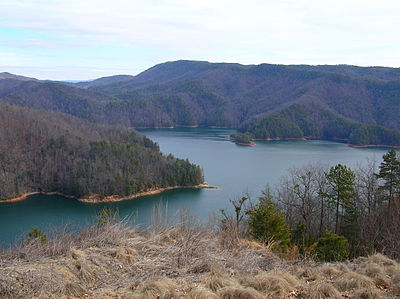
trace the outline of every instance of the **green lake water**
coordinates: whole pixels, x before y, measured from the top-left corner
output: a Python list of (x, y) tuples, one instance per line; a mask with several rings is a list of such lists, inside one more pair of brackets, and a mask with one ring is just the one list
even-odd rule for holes
[(86, 204), (58, 196), (50, 196), (36, 195), (23, 202), (0, 204), (0, 244), (6, 246), (18, 240), (35, 225), (47, 231), (70, 225), (71, 230), (93, 223), (97, 211), (105, 206), (111, 206), (118, 209), (120, 217), (127, 217), (130, 224), (144, 227), (148, 225), (156, 207), (160, 207), (172, 222), (179, 218), (179, 211), (183, 209), (187, 210), (201, 220), (206, 220), (212, 212), (217, 212), (223, 208), (229, 208), (229, 200), (238, 198), (247, 192), (253, 197), (257, 197), (267, 184), (274, 185), (291, 167), (304, 165), (311, 162), (320, 162), (332, 165), (340, 163), (354, 167), (359, 163), (365, 163), (367, 158), (374, 158), (380, 162), (382, 155), (388, 150), (381, 148), (352, 148), (340, 143), (319, 140), (299, 141), (285, 141), (257, 142), (256, 146), (249, 147), (237, 145), (226, 139), (234, 131), (225, 129), (180, 128), (176, 129), (145, 130), (141, 132), (159, 144), (162, 152), (166, 154), (170, 153), (180, 158), (188, 158), (191, 162), (202, 165), (207, 183), (220, 187), (216, 190), (212, 189), (191, 190), (187, 189), (169, 191), (162, 194), (122, 202), (105, 204)]

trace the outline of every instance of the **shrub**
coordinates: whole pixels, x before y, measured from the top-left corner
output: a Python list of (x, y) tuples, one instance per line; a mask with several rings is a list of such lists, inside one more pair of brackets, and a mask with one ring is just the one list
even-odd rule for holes
[(31, 231), (27, 233), (28, 240), (30, 241), (37, 240), (43, 243), (46, 243), (48, 240), (47, 236), (45, 235), (41, 229), (37, 227), (33, 227)]
[(96, 217), (96, 222), (98, 226), (106, 226), (104, 225), (115, 223), (117, 218), (118, 211), (112, 208), (108, 207), (103, 207), (98, 213)]
[(248, 211), (250, 232), (254, 238), (264, 243), (274, 242), (281, 248), (286, 248), (289, 244), (291, 240), (290, 237), (290, 229), (285, 220), (285, 216), (277, 207), (273, 202), (270, 195), (266, 192), (263, 197), (259, 198), (259, 203), (252, 209)]
[(333, 233), (329, 231), (326, 231), (324, 236), (319, 239), (316, 246), (315, 251), (317, 258), (322, 261), (341, 261), (347, 258), (349, 254), (349, 245), (348, 240), (344, 236), (340, 236)]

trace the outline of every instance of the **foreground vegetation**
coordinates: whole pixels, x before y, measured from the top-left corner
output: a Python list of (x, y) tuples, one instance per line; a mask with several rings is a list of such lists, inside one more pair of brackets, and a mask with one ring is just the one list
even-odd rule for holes
[(0, 252), (0, 298), (193, 298), (201, 299), (216, 298), (368, 298), (395, 298), (400, 295), (400, 264), (380, 254), (345, 262), (323, 263), (299, 259), (295, 256), (285, 255), (285, 259), (278, 257), (269, 247), (262, 243), (240, 238), (230, 230), (221, 229), (215, 230), (212, 225), (204, 226), (197, 224), (189, 217), (183, 217), (181, 222), (173, 227), (166, 228), (156, 227), (146, 232), (127, 228), (123, 223), (105, 222), (85, 230), (78, 235), (61, 232), (44, 240), (39, 233), (12, 250)]
[(200, 184), (204, 181), (201, 168), (192, 164), (187, 160), (177, 159), (171, 155), (165, 156), (160, 152), (157, 144), (131, 129), (115, 126), (97, 125), (62, 113), (34, 110), (0, 103), (0, 199), (14, 198), (28, 192), (57, 192), (78, 198), (82, 198), (96, 194), (100, 199), (106, 196), (129, 196), (146, 190), (174, 186), (191, 186)]
[(400, 259), (400, 161), (395, 150), (390, 150), (383, 157), (383, 162), (378, 166), (373, 162), (354, 171), (347, 166), (339, 164), (330, 168), (319, 164), (292, 169), (275, 188), (267, 188), (258, 200), (254, 203), (246, 196), (233, 201), (234, 213), (230, 214), (223, 210), (224, 223), (233, 223), (238, 235), (244, 237), (250, 236), (282, 253), (295, 252), (304, 257), (311, 257), (323, 261), (339, 261), (380, 252), (396, 259)]

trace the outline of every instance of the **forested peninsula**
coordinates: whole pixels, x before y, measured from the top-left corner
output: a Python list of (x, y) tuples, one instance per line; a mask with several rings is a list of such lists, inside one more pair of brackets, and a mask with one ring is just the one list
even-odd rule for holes
[(330, 111), (315, 104), (302, 105), (298, 104), (294, 104), (287, 108), (275, 113), (262, 117), (256, 118), (244, 124), (239, 127), (240, 136), (247, 136), (251, 140), (277, 140), (310, 139), (325, 139), (345, 142), (352, 146), (367, 146), (376, 145), (390, 147), (400, 147), (400, 132), (396, 130), (386, 128), (382, 126), (374, 124), (365, 124), (348, 120), (335, 114)]
[(186, 160), (178, 159), (170, 155), (164, 157), (156, 143), (132, 130), (124, 127), (96, 124), (59, 112), (51, 112), (31, 109), (0, 103), (0, 187), (0, 200), (14, 199), (33, 192), (61, 194), (79, 199), (91, 198), (97, 201), (133, 197), (144, 192), (181, 187), (205, 187), (202, 169)]

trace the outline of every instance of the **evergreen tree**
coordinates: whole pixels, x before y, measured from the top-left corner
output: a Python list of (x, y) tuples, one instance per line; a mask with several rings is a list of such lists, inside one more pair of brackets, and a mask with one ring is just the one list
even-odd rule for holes
[(248, 211), (249, 216), (249, 220), (250, 232), (255, 238), (264, 243), (272, 242), (276, 242), (279, 246), (284, 248), (289, 244), (291, 240), (290, 235), (290, 229), (288, 225), (285, 220), (285, 216), (277, 207), (273, 202), (271, 196), (268, 192), (264, 192), (264, 196), (260, 197), (257, 205), (252, 209)]
[(334, 205), (336, 209), (335, 216), (335, 232), (337, 235), (339, 228), (339, 222), (340, 218), (343, 218), (343, 222), (342, 225), (347, 229), (355, 223), (356, 217), (355, 200), (354, 202), (355, 194), (354, 186), (355, 184), (355, 173), (350, 169), (346, 166), (339, 164), (330, 169), (329, 173), (325, 174), (329, 185), (329, 189), (326, 195), (330, 202)]
[(389, 150), (383, 157), (383, 161), (379, 168), (380, 170), (378, 175), (377, 173), (377, 177), (385, 181), (381, 189), (384, 193), (384, 200), (388, 200), (388, 206), (389, 212), (395, 197), (400, 191), (400, 161), (397, 156), (396, 150)]

